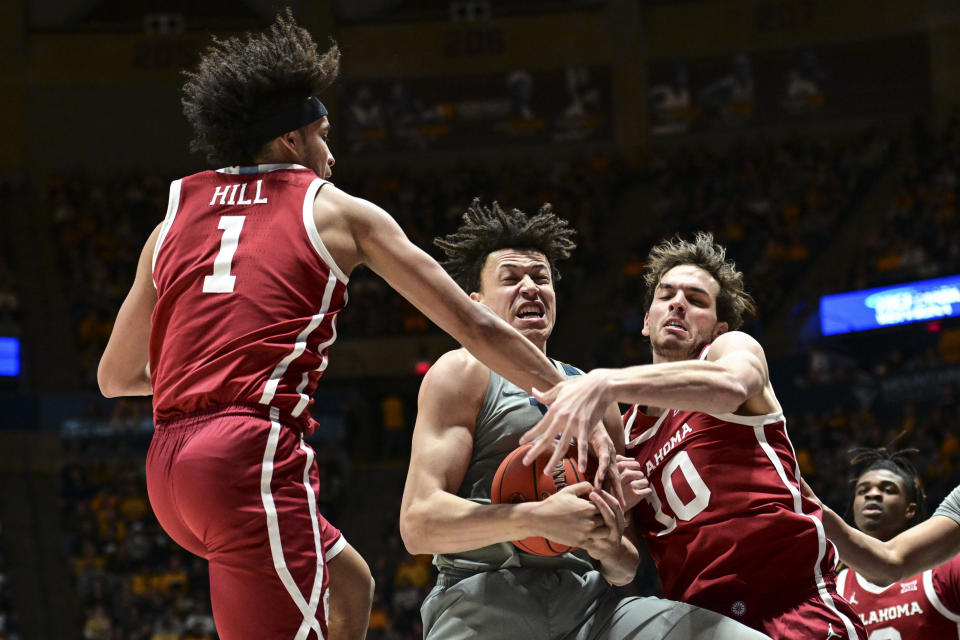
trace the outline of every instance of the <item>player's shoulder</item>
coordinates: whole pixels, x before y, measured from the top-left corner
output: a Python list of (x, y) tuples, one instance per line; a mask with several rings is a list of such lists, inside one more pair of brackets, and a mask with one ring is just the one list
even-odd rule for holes
[(314, 202), (315, 213), (330, 211), (337, 213), (342, 219), (360, 221), (378, 218), (382, 216), (388, 216), (384, 210), (371, 202), (360, 197), (355, 196), (339, 188), (332, 183), (326, 182), (318, 192)]
[(468, 406), (473, 408), (475, 414), (487, 390), (490, 378), (490, 370), (465, 349), (461, 348), (444, 353), (428, 370), (421, 384), (420, 393), (421, 406), (435, 405), (440, 406), (447, 406), (454, 401), (457, 406)]
[(752, 336), (742, 331), (728, 331), (717, 337), (712, 343), (706, 359), (714, 360), (724, 355), (742, 350), (746, 350), (760, 357), (764, 357), (764, 351), (761, 344)]
[(490, 369), (464, 348), (458, 348), (447, 352), (440, 356), (437, 360), (428, 370), (424, 379), (434, 383), (441, 382), (445, 386), (460, 387), (475, 386), (481, 382), (486, 382), (490, 374)]

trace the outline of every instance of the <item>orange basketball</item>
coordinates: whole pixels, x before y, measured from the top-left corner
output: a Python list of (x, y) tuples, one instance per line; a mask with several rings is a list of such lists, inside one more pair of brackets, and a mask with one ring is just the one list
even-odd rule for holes
[[(546, 473), (544, 468), (549, 459), (551, 451), (545, 451), (531, 466), (524, 466), (521, 460), (533, 444), (526, 444), (519, 447), (509, 454), (501, 463), (494, 477), (491, 489), (491, 502), (496, 504), (501, 503), (518, 503), (544, 500), (566, 486), (575, 484), (584, 480), (592, 481), (593, 474), (589, 468), (587, 474), (581, 474), (577, 467), (576, 448), (571, 447), (570, 452), (550, 473)], [(514, 545), (528, 553), (541, 556), (555, 556), (577, 549), (542, 537), (530, 537), (522, 540), (512, 541)]]

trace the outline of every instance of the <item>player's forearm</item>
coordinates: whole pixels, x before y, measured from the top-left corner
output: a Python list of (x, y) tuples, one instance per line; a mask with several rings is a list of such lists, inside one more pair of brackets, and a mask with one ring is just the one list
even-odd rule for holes
[(474, 305), (473, 325), (481, 329), (464, 335), (460, 342), (470, 353), (488, 367), (508, 380), (529, 392), (533, 388), (548, 389), (564, 379), (543, 352), (521, 334), (482, 305)]
[(473, 502), (437, 489), (430, 497), (402, 510), (400, 521), (401, 536), (409, 552), (415, 554), (455, 553), (476, 549), (492, 544), (520, 539), (539, 534), (532, 530), (531, 520), (532, 508), (537, 503), (507, 504), (482, 504)]
[(852, 527), (830, 508), (824, 505), (822, 522), (827, 536), (835, 545), (840, 555), (840, 559), (870, 581), (878, 585), (888, 585), (900, 579), (902, 559), (882, 541), (860, 531)]
[(750, 391), (743, 381), (724, 367), (713, 362), (696, 360), (635, 366), (622, 369), (600, 369), (591, 371), (590, 375), (603, 376), (606, 396), (609, 401), (715, 413), (729, 413), (734, 411), (750, 398)]

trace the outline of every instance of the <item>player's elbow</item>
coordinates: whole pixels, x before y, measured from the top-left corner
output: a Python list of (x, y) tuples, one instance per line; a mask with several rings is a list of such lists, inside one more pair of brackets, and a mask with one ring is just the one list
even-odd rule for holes
[(428, 554), (433, 552), (428, 548), (426, 532), (426, 520), (421, 512), (415, 508), (405, 509), (401, 511), (400, 520), (400, 534), (406, 549), (412, 555)]
[(728, 375), (722, 377), (716, 385), (713, 394), (715, 405), (711, 410), (721, 413), (733, 413), (743, 405), (751, 396), (748, 386), (734, 376)]
[(904, 571), (904, 563), (902, 558), (892, 551), (889, 551), (880, 558), (880, 561), (869, 567), (867, 571), (861, 572), (869, 581), (878, 586), (887, 587), (909, 576)]
[(150, 380), (145, 370), (139, 370), (134, 373), (127, 373), (116, 367), (111, 366), (102, 358), (97, 371), (97, 380), (100, 391), (103, 396), (109, 398), (137, 395), (147, 395), (151, 394)]
[(111, 398), (117, 397), (123, 395), (123, 390), (122, 385), (119, 379), (111, 369), (101, 359), (97, 372), (97, 380), (100, 392), (104, 397)]

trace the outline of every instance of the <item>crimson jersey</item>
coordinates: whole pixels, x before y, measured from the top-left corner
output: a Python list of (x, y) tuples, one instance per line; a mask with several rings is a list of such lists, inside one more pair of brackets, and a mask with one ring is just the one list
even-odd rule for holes
[(834, 599), (834, 550), (825, 537), (819, 508), (800, 494), (797, 462), (781, 413), (760, 416), (716, 415), (701, 412), (666, 409), (659, 417), (646, 415), (635, 405), (624, 417), (627, 454), (640, 462), (654, 492), (633, 510), (634, 525), (645, 539), (657, 566), (665, 597), (706, 607), (760, 629), (764, 623), (802, 601), (815, 600), (842, 621), (850, 638), (857, 637), (854, 624), (838, 611)]
[(874, 585), (851, 569), (845, 569), (839, 574), (837, 584), (838, 590), (847, 600), (858, 614), (868, 631), (870, 640), (957, 640), (960, 636), (960, 555), (940, 566), (884, 588)]
[(313, 217), (313, 201), (325, 182), (309, 169), (298, 165), (264, 165), (202, 172), (172, 182), (166, 217), (159, 234), (153, 257), (153, 278), (159, 297), (153, 313), (150, 343), (150, 365), (156, 420), (167, 420), (208, 407), (230, 403), (272, 405), (310, 430), (313, 425), (306, 410), (319, 379), (327, 365), (327, 350), (336, 338), (336, 317), (346, 304), (347, 276), (338, 268), (320, 239)]

